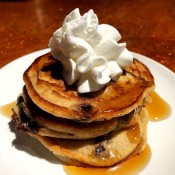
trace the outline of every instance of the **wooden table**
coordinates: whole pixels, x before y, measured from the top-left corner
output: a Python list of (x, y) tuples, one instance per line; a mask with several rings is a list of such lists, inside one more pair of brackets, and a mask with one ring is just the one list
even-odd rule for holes
[(175, 9), (174, 11), (175, 4), (175, 0), (159, 0), (155, 1), (149, 0), (97, 0), (70, 0), (66, 1), (60, 0), (15, 0), (8, 1), (0, 1), (0, 68), (21, 56), (42, 49), (47, 48), (49, 40), (56, 29), (60, 27), (65, 16), (67, 14), (75, 8), (79, 7), (82, 15), (90, 9), (93, 9), (98, 16), (100, 23), (106, 23), (112, 25), (118, 29), (122, 36), (122, 41), (126, 42), (129, 50), (142, 54), (151, 58), (163, 64), (173, 71), (175, 72)]

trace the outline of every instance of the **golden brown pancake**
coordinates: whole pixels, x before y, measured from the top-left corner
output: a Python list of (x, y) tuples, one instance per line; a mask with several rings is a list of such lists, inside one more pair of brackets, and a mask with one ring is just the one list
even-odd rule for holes
[(126, 158), (131, 154), (136, 154), (144, 149), (146, 143), (146, 139), (147, 117), (148, 119), (147, 112), (143, 108), (139, 114), (138, 119), (138, 123), (133, 126), (126, 129), (122, 129), (117, 131), (111, 132), (111, 133), (100, 138), (81, 140), (75, 140), (59, 139), (41, 136), (37, 134), (29, 134), (38, 140), (47, 148), (60, 159), (65, 162), (70, 163), (74, 165), (83, 166), (87, 165), (104, 167), (105, 166), (111, 166), (121, 161)]
[(97, 92), (81, 95), (77, 93), (75, 86), (68, 86), (64, 80), (62, 76), (62, 68), (61, 63), (53, 58), (50, 53), (49, 53), (36, 59), (32, 65), (25, 71), (23, 78), (29, 95), (33, 102), (39, 107), (43, 110), (57, 117), (84, 122), (98, 121), (109, 120), (115, 117), (119, 117), (129, 113), (142, 104), (144, 99), (149, 91), (153, 89), (154, 85), (154, 79), (148, 68), (143, 64), (139, 61), (135, 59), (132, 65), (127, 67), (124, 72), (116, 82), (110, 82), (106, 87), (101, 90)]
[[(17, 104), (15, 111), (17, 116), (16, 116), (19, 122), (18, 127), (20, 131), (20, 125), (22, 125), (22, 128), (25, 123), (30, 123), (26, 126), (30, 127), (28, 130), (31, 131), (32, 129), (36, 131), (37, 129), (37, 133), (42, 136), (47, 136), (60, 138), (75, 139), (83, 139), (94, 138), (99, 136), (104, 135), (114, 130), (117, 130), (129, 127), (133, 125), (137, 122), (135, 117), (134, 115), (134, 111), (124, 116), (116, 118), (114, 118), (110, 120), (100, 121), (88, 123), (84, 123), (56, 117), (42, 110), (34, 104), (28, 95), (28, 94), (25, 87), (24, 87), (22, 96), (19, 96), (20, 100)], [(35, 123), (35, 128), (31, 126), (31, 128), (30, 125), (31, 122)], [(28, 120), (23, 119), (27, 116)], [(26, 111), (30, 111), (31, 112), (26, 112)], [(27, 133), (27, 128), (26, 127), (26, 131)]]

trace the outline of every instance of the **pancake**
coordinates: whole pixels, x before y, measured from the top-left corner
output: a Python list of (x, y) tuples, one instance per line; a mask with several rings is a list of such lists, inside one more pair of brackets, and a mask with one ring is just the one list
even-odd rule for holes
[(136, 121), (135, 110), (130, 113), (126, 115), (119, 118), (114, 118), (110, 120), (100, 121), (88, 123), (83, 123), (66, 119), (56, 117), (42, 110), (34, 104), (28, 95), (28, 94), (25, 87), (23, 89), (23, 93), (18, 99), (17, 105), (14, 111), (16, 114), (16, 119), (18, 124), (18, 130), (24, 130), (24, 126), (28, 126), (25, 128), (25, 132), (31, 132), (31, 130), (38, 133), (38, 135), (45, 136), (56, 137), (56, 138), (79, 139), (83, 139), (94, 138), (99, 136), (104, 135), (114, 130), (117, 130), (129, 127), (133, 125), (138, 121)]
[(37, 134), (29, 134), (38, 140), (47, 148), (60, 159), (67, 163), (79, 166), (85, 166), (89, 165), (93, 166), (102, 167), (111, 166), (125, 159), (132, 154), (136, 154), (140, 152), (144, 149), (146, 142), (147, 118), (148, 120), (147, 111), (143, 108), (140, 112), (138, 118), (137, 116), (138, 121), (135, 125), (126, 129), (123, 129), (112, 132), (109, 134), (99, 138), (82, 140), (75, 140), (59, 139), (41, 136)]
[(16, 123), (16, 129), (25, 132), (39, 141), (50, 151), (61, 160), (65, 163), (80, 166), (91, 166), (102, 167), (111, 166), (143, 151), (147, 140), (147, 129), (148, 115), (144, 107), (149, 101), (149, 92), (152, 91), (155, 85), (153, 76), (147, 67), (135, 58), (132, 64), (124, 69), (122, 74), (116, 82), (111, 81), (102, 89), (96, 92), (87, 93), (83, 94), (79, 94), (76, 89), (76, 83), (73, 85), (67, 85), (62, 76), (62, 66), (60, 62), (54, 59), (52, 55), (48, 53), (36, 59), (24, 73), (23, 78), (25, 83), (22, 94), (18, 98), (16, 107), (14, 109), (13, 119)]
[(132, 65), (125, 68), (123, 73), (116, 82), (110, 82), (106, 87), (99, 91), (82, 95), (78, 94), (76, 90), (75, 85), (71, 86), (67, 85), (62, 76), (62, 68), (61, 63), (53, 58), (50, 53), (48, 53), (36, 59), (32, 65), (26, 70), (23, 77), (27, 90), (28, 94), (34, 103), (43, 110), (57, 117), (84, 122), (86, 123), (94, 121), (98, 121), (109, 120), (113, 118), (123, 116), (129, 113), (135, 109), (142, 104), (148, 92), (153, 89), (154, 85), (154, 79), (151, 73), (147, 67), (135, 58)]

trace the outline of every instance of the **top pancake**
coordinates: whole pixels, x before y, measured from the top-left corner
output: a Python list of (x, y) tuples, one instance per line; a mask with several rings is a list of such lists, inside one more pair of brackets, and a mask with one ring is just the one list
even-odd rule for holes
[(113, 118), (122, 116), (130, 112), (135, 109), (140, 105), (142, 105), (144, 99), (149, 91), (153, 89), (154, 85), (154, 79), (151, 73), (147, 67), (135, 58), (133, 64), (126, 68), (124, 72), (116, 82), (110, 82), (106, 87), (101, 90), (97, 92), (89, 93), (81, 95), (76, 91), (76, 87), (67, 85), (62, 76), (62, 68), (61, 63), (53, 58), (50, 53), (48, 53), (36, 59), (31, 65), (25, 72), (23, 76), (24, 81), (29, 95), (33, 102), (39, 107), (43, 110), (57, 117), (65, 118), (85, 122), (108, 120)]

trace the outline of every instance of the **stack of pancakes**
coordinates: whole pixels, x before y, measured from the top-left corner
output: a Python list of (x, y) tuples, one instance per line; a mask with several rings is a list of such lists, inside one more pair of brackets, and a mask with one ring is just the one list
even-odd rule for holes
[(48, 53), (36, 59), (26, 71), (23, 76), (25, 84), (22, 94), (18, 98), (16, 107), (14, 109), (13, 119), (16, 123), (16, 129), (23, 131), (38, 140), (55, 155), (61, 160), (67, 163), (80, 166), (84, 166), (88, 165), (101, 167), (106, 166), (111, 166), (123, 160), (132, 155), (137, 154), (144, 149), (146, 142), (146, 137), (148, 116), (144, 107), (150, 100), (149, 93), (154, 87), (154, 79), (149, 70), (146, 66), (135, 58), (133, 64), (125, 68), (118, 81), (108, 83), (101, 91), (83, 94), (79, 94), (76, 90), (76, 84), (72, 85), (67, 85), (62, 76), (62, 66), (60, 62), (54, 59), (50, 53)]

